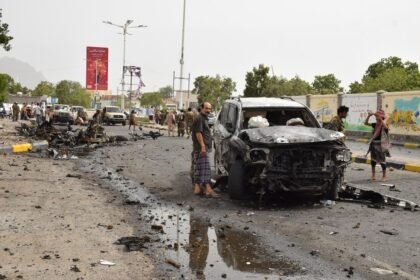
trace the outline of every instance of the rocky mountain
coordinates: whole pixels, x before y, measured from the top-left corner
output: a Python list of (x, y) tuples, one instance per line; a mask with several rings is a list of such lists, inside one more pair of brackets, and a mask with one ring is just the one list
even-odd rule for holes
[(47, 80), (44, 75), (29, 64), (23, 61), (14, 58), (8, 57), (0, 57), (0, 73), (5, 73), (11, 76), (14, 80), (31, 89), (34, 89), (39, 82)]

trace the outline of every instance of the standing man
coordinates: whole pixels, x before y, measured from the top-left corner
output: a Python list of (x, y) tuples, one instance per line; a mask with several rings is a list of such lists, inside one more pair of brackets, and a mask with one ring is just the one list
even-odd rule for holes
[(18, 102), (14, 102), (13, 107), (12, 105), (13, 116), (12, 120), (14, 121), (18, 121), (20, 109), (17, 103)]
[(184, 110), (181, 110), (179, 114), (177, 114), (176, 119), (177, 125), (178, 137), (184, 137), (185, 131), (185, 126), (186, 122), (185, 121), (185, 117)]
[(188, 110), (185, 115), (186, 123), (186, 133), (188, 138), (190, 137), (191, 133), (192, 126), (194, 118), (194, 113), (192, 111), (191, 107), (189, 107)]
[(35, 117), (37, 125), (40, 126), (42, 123), (42, 110), (39, 103), (37, 103), (36, 106), (33, 107)]
[(175, 117), (176, 112), (175, 110), (173, 111), (169, 111), (166, 116), (165, 123), (167, 124), (168, 128), (168, 136), (169, 136), (173, 135), (171, 136), (175, 137), (175, 126), (176, 122)]
[(158, 124), (160, 124), (160, 111), (158, 107), (155, 107), (154, 114), (155, 123)]
[(330, 123), (326, 128), (328, 129), (337, 131), (342, 132), (344, 131), (344, 125), (343, 118), (344, 120), (347, 116), (349, 109), (348, 107), (344, 106), (340, 106), (337, 110), (337, 115), (331, 119)]
[(193, 149), (195, 166), (194, 167), (194, 194), (198, 195), (203, 194), (207, 197), (219, 197), (219, 195), (215, 193), (210, 184), (211, 180), (211, 173), (209, 155), (211, 151), (212, 145), (212, 138), (210, 130), (208, 123), (208, 116), (211, 111), (211, 104), (205, 101), (201, 106), (201, 112), (195, 119), (192, 127), (192, 131)]

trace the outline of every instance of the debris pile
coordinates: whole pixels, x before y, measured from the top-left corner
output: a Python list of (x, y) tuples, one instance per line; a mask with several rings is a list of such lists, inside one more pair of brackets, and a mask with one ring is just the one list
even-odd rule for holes
[[(78, 128), (74, 129), (69, 125), (65, 127), (61, 127), (51, 126), (44, 124), (40, 126), (21, 123), (21, 125), (15, 128), (19, 135), (34, 139), (35, 140), (44, 140), (48, 141), (49, 147), (48, 152), (50, 156), (56, 159), (76, 159), (78, 155), (83, 155), (100, 146), (124, 142), (130, 140), (125, 136), (118, 135), (116, 136), (107, 136), (105, 132), (105, 128), (99, 124), (91, 123), (85, 128)], [(146, 139), (152, 139), (154, 140), (163, 135), (162, 133), (152, 131), (141, 135), (134, 133), (130, 134), (132, 140), (136, 141)]]
[(94, 144), (92, 143), (100, 144), (115, 141), (114, 137), (107, 137), (102, 126), (97, 124), (91, 124), (85, 129), (80, 128), (76, 129), (72, 129), (70, 125), (64, 128), (59, 128), (52, 126), (43, 125), (39, 126), (32, 126), (22, 123), (20, 127), (16, 127), (16, 129), (20, 135), (38, 140), (48, 140), (50, 147), (59, 148), (63, 146), (72, 147), (85, 144)]
[(152, 138), (151, 139), (155, 140), (159, 137), (164, 135), (159, 132), (149, 131), (151, 132), (145, 133), (143, 132), (142, 134), (132, 133), (130, 133), (131, 139), (134, 141), (148, 139)]
[[(347, 183), (339, 194), (340, 199), (343, 200), (355, 201), (371, 203), (371, 208), (381, 208), (386, 205), (389, 206), (398, 207), (402, 208), (406, 210), (414, 211), (418, 211), (420, 206), (417, 204), (411, 201), (383, 194), (363, 187), (358, 185)], [(395, 187), (393, 184), (390, 188), (394, 189)]]

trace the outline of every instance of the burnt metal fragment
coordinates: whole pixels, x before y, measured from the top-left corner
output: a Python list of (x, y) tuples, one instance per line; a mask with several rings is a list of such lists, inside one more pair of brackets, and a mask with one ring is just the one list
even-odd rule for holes
[(148, 248), (144, 245), (147, 243), (151, 242), (151, 238), (148, 236), (138, 237), (134, 236), (131, 236), (127, 237), (123, 237), (118, 239), (114, 244), (119, 245), (124, 245), (128, 252), (129, 251), (139, 251), (142, 249), (146, 249)]

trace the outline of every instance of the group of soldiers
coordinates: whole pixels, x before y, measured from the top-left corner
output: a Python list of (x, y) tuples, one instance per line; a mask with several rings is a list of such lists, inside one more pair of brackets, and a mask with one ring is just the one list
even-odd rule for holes
[(35, 118), (38, 125), (40, 125), (44, 122), (48, 123), (46, 124), (51, 124), (53, 116), (53, 109), (52, 107), (48, 108), (43, 108), (39, 103), (28, 105), (30, 104), (23, 103), (21, 107), (16, 103), (18, 102), (14, 102), (12, 106), (12, 121), (18, 121), (20, 116), (21, 121), (22, 120), (27, 120), (30, 118)]
[(177, 128), (177, 136), (180, 137), (184, 137), (186, 134), (188, 138), (189, 138), (191, 134), (191, 130), (193, 123), (194, 118), (198, 113), (197, 111), (193, 111), (191, 107), (186, 110), (188, 111), (182, 110), (178, 113), (174, 110), (175, 111), (170, 111), (166, 114), (164, 123), (168, 125), (168, 136), (175, 136), (175, 125)]

